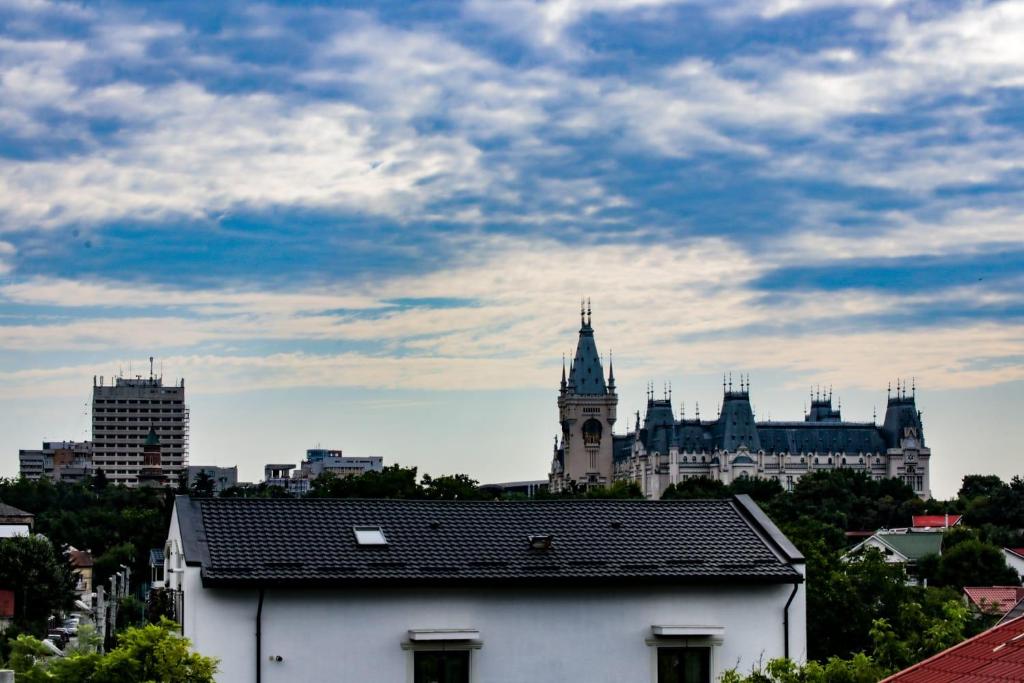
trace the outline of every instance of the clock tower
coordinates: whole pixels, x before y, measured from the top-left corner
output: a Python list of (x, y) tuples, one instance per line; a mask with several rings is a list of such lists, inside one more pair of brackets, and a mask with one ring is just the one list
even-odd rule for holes
[(606, 381), (592, 326), (589, 300), (585, 305), (581, 304), (581, 324), (576, 352), (566, 378), (564, 361), (558, 403), (562, 439), (556, 445), (550, 480), (551, 490), (558, 491), (576, 485), (582, 488), (611, 485), (613, 466), (612, 430), (616, 419), (617, 398), (613, 369), (609, 360), (609, 374)]

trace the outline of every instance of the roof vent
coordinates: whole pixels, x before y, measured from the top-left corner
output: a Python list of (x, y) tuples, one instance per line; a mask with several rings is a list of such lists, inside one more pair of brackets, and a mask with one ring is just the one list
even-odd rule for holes
[(532, 535), (528, 536), (529, 545), (532, 550), (547, 550), (551, 548), (553, 537), (550, 533), (545, 535)]
[(379, 526), (354, 526), (353, 529), (357, 544), (361, 546), (387, 546), (388, 542), (381, 527)]

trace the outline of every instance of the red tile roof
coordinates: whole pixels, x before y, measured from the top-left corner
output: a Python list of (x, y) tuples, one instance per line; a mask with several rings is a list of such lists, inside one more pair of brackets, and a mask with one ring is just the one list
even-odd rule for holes
[(987, 614), (1002, 615), (1006, 613), (1016, 605), (1024, 596), (1024, 587), (1016, 586), (995, 586), (991, 587), (965, 587), (964, 592), (970, 601), (979, 607)]
[(1008, 551), (1019, 556), (1019, 557), (1024, 558), (1024, 548), (1004, 548), (1004, 550)]
[[(943, 528), (947, 526), (947, 515), (916, 515), (912, 517), (912, 526), (916, 528)], [(961, 521), (962, 515), (949, 514), (948, 517), (948, 526), (952, 527)]]
[(887, 678), (882, 682), (917, 683), (995, 683), (1024, 681), (1024, 618), (1019, 618), (996, 626), (978, 635)]

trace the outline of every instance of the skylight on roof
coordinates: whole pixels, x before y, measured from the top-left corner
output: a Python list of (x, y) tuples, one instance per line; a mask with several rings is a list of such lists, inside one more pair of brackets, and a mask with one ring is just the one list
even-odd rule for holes
[(363, 546), (387, 546), (388, 542), (381, 527), (379, 526), (357, 526), (353, 528), (357, 544)]

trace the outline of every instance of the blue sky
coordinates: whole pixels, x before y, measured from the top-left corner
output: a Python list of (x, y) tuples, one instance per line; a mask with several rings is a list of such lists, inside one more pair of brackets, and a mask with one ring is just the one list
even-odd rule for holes
[(186, 376), (193, 406), (192, 462), (239, 463), (244, 477), (255, 478), (263, 462), (294, 459), (315, 442), (439, 472), (465, 471), (481, 480), (541, 478), (548, 468), (560, 358), (574, 343), (578, 298), (591, 297), (601, 352), (614, 348), (623, 414), (641, 406), (645, 383), (673, 381), (676, 397), (714, 407), (722, 371), (750, 372), (758, 415), (797, 419), (810, 384), (833, 385), (850, 418), (868, 419), (894, 377), (916, 377), (935, 463), (935, 492), (949, 496), (965, 471), (1019, 472), (1006, 443), (1024, 437), (1017, 415), (1024, 404), (1024, 4), (881, 0), (520, 0), (412, 3), (67, 3), (15, 0), (0, 7), (0, 444), (0, 473), (14, 473), (18, 448), (87, 434), (90, 379), (157, 355), (168, 376)]

